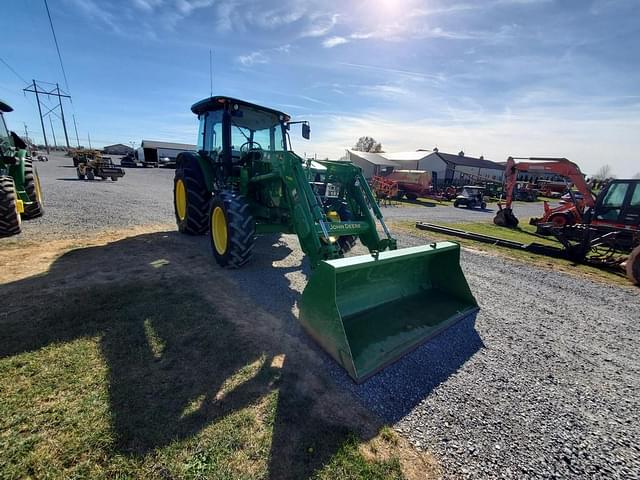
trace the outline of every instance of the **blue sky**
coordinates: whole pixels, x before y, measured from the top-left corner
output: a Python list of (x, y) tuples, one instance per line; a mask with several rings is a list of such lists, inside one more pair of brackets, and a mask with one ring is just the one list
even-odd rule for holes
[[(374, 136), (388, 152), (438, 147), (444, 151), (465, 153), (502, 161), (508, 156), (554, 155), (570, 157), (590, 173), (607, 162), (619, 177), (640, 173), (640, 0), (487, 0), (483, 1), (403, 0), (290, 0), (268, 1), (230, 0), (49, 0), (67, 74), (81, 139), (86, 144), (87, 131), (96, 145), (152, 139), (195, 142), (196, 122), (188, 107), (209, 94), (209, 48), (214, 50), (214, 94), (231, 95), (274, 107), (311, 122), (313, 138), (309, 143), (294, 135), (294, 146), (297, 152), (337, 158), (362, 135)], [(2, 0), (4, 42), (0, 55), (25, 80), (35, 79), (64, 83), (42, 0)], [(42, 139), (34, 99), (22, 95), (23, 82), (0, 62), (0, 95), (17, 109), (7, 120), (20, 132), (25, 122), (36, 140)], [(59, 121), (54, 125), (59, 142), (63, 134)]]

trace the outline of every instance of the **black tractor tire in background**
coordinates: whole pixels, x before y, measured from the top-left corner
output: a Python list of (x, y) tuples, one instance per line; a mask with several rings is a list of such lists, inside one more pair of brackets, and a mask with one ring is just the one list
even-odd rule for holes
[[(198, 162), (196, 154), (190, 153), (185, 153), (180, 155), (180, 160), (177, 165), (174, 178), (174, 212), (179, 232), (191, 235), (201, 235), (207, 232), (209, 225), (209, 213), (211, 201), (211, 193), (208, 189), (206, 184), (204, 175)], [(186, 192), (186, 214), (185, 218), (180, 218), (178, 211), (176, 200), (176, 186), (179, 181), (183, 182)]]
[(86, 174), (86, 178), (91, 181), (92, 181), (95, 179), (95, 175), (92, 169), (87, 169)]
[(627, 277), (635, 284), (640, 286), (640, 244), (632, 251), (627, 260), (626, 265), (626, 269)]
[(487, 206), (486, 202), (483, 201), (480, 206), (482, 210), (485, 210)]
[(405, 194), (406, 198), (410, 201), (414, 201), (417, 200), (418, 196), (417, 194), (413, 193), (407, 193)]
[(17, 208), (17, 202), (18, 198), (13, 179), (8, 176), (0, 176), (0, 236), (9, 236), (21, 233), (21, 218)]
[(459, 208), (460, 204), (461, 203), (457, 200), (455, 200), (453, 205), (455, 209), (456, 208)]
[(25, 170), (24, 185), (26, 193), (32, 203), (25, 204), (23, 216), (27, 219), (32, 219), (42, 216), (44, 212), (42, 195), (39, 177), (33, 165), (31, 160), (25, 160)]
[[(255, 221), (250, 212), (249, 206), (244, 197), (225, 191), (214, 195), (211, 205), (209, 217), (210, 239), (211, 248), (217, 263), (221, 266), (227, 268), (239, 268), (248, 262), (252, 256), (255, 240)], [(222, 219), (226, 233), (226, 244), (216, 246), (216, 234), (220, 226), (214, 219), (214, 215), (223, 215)]]
[(118, 180), (118, 177), (116, 176), (112, 176), (111, 179), (114, 183), (115, 182)]

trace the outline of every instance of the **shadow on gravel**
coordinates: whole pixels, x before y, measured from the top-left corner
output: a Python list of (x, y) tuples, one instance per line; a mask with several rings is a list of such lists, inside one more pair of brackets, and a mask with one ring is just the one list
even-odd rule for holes
[[(356, 435), (364, 440), (375, 436), (378, 428), (353, 406), (349, 395), (340, 391), (298, 342), (284, 339), (288, 321), (293, 315), (278, 317), (298, 297), (286, 291), (285, 273), (295, 270), (267, 268), (258, 285), (255, 272), (291, 254), (291, 249), (275, 238), (263, 238), (260, 249), (277, 245), (244, 272), (236, 285), (228, 281), (227, 272), (214, 267), (208, 251), (203, 252), (198, 246), (207, 247), (205, 238), (187, 237), (172, 231), (133, 237), (102, 246), (73, 250), (57, 259), (44, 274), (0, 286), (7, 314), (0, 317), (0, 359), (66, 344), (66, 354), (50, 348), (47, 368), (80, 371), (83, 376), (71, 382), (80, 384), (102, 360), (106, 363), (108, 388), (107, 414), (114, 435), (83, 447), (84, 451), (65, 452), (70, 446), (88, 443), (74, 436), (78, 405), (71, 407), (67, 426), (43, 426), (47, 437), (68, 439), (60, 444), (61, 463), (75, 464), (87, 452), (94, 456), (100, 448), (107, 464), (123, 453), (139, 459), (179, 440), (205, 444), (224, 461), (229, 442), (238, 448), (256, 441), (247, 425), (234, 419), (262, 403), (276, 403), (273, 409), (255, 416), (271, 433), (263, 451), (268, 457), (268, 478), (310, 478)], [(96, 336), (102, 358), (85, 359), (86, 344), (74, 341)], [(249, 285), (259, 298), (273, 298), (273, 303), (264, 306), (277, 317), (262, 314), (248, 294)], [(41, 402), (37, 392), (22, 392), (27, 403)], [(25, 310), (20, 292), (29, 292), (30, 304)], [(40, 414), (46, 423), (51, 408), (45, 404)], [(53, 385), (62, 392), (69, 388), (64, 379)], [(95, 389), (95, 384), (73, 388)], [(62, 406), (80, 399), (63, 400)], [(94, 401), (87, 408), (100, 408)], [(203, 430), (213, 423), (216, 429)]]

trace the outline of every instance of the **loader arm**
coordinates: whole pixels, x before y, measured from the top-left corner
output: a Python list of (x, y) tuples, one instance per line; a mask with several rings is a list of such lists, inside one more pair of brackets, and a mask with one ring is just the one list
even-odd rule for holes
[[(292, 152), (278, 152), (277, 155), (284, 155), (281, 163), (283, 171), (278, 174), (285, 182), (287, 199), (291, 209), (292, 227), (298, 238), (302, 249), (309, 259), (313, 269), (323, 260), (336, 259), (342, 256), (336, 241), (339, 236), (350, 235), (357, 236), (371, 253), (396, 248), (396, 241), (390, 235), (376, 201), (359, 168), (351, 164), (326, 161), (318, 162), (327, 168), (325, 175), (326, 183), (341, 184), (341, 199), (347, 202), (354, 217), (344, 221), (332, 221), (327, 218), (322, 204), (318, 196), (311, 187), (305, 166), (302, 159)], [(386, 238), (381, 239), (376, 228), (376, 219), (385, 233)]]
[[(534, 157), (522, 158), (508, 157), (507, 164), (505, 170), (505, 190), (507, 195), (505, 205), (506, 208), (511, 208), (513, 200), (513, 194), (517, 180), (517, 172), (552, 173), (568, 178), (573, 183), (584, 198), (585, 205), (590, 208), (595, 206), (595, 198), (585, 181), (583, 176), (578, 166), (574, 163), (565, 158), (538, 158)], [(517, 163), (516, 160), (526, 160)]]

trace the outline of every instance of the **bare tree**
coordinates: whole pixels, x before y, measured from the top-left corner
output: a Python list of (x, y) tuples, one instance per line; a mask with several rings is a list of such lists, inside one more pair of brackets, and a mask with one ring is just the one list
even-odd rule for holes
[(639, 172), (635, 174), (633, 178), (636, 179), (640, 179), (640, 172)]
[(599, 168), (593, 176), (593, 178), (597, 179), (598, 180), (604, 180), (612, 178), (614, 178), (613, 172), (611, 166), (607, 164), (605, 164)]
[(368, 136), (363, 136), (358, 139), (352, 150), (358, 151), (376, 153), (382, 153), (382, 145), (373, 138)]

